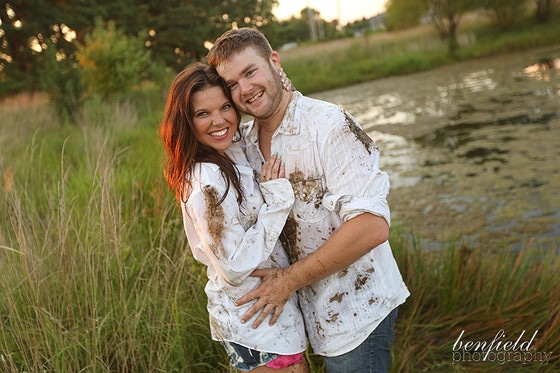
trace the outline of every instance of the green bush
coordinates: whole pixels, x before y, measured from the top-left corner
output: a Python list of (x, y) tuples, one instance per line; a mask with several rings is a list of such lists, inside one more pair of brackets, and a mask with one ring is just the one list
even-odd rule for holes
[(149, 50), (144, 47), (143, 37), (132, 37), (128, 36), (116, 28), (115, 23), (111, 21), (104, 25), (101, 19), (97, 19), (94, 30), (85, 37), (85, 44), (78, 46), (77, 58), (83, 70), (83, 75), (89, 89), (105, 98), (116, 93), (128, 91), (148, 77), (152, 68)]

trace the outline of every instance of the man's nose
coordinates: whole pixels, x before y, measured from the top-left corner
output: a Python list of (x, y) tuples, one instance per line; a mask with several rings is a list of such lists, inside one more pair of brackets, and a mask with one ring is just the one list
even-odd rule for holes
[(241, 79), (238, 84), (242, 94), (250, 91), (251, 85), (251, 83), (246, 79)]

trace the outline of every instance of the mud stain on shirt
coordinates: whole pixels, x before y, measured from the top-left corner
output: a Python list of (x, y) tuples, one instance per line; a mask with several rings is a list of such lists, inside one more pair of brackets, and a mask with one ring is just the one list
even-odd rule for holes
[(332, 323), (337, 321), (339, 316), (339, 313), (336, 313), (328, 316), (330, 316), (330, 319), (327, 319), (326, 322), (328, 323)]
[(220, 203), (220, 197), (215, 187), (206, 185), (203, 189), (207, 206), (204, 217), (208, 225), (208, 232), (212, 239), (211, 248), (212, 252), (217, 256), (223, 255), (221, 248), (221, 243), (224, 237), (224, 225), (225, 215), (222, 207)]
[(369, 279), (369, 276), (366, 276), (358, 275), (354, 284), (355, 284), (355, 290), (357, 291), (363, 288), (363, 287)]
[(351, 118), (346, 112), (345, 114), (346, 122), (350, 130), (355, 136), (357, 140), (361, 142), (364, 146), (367, 152), (370, 154), (372, 153), (372, 148), (377, 150), (377, 147), (373, 140), (367, 135), (365, 131), (363, 131), (353, 118)]
[(341, 303), (344, 295), (343, 293), (337, 293), (337, 294), (329, 299), (329, 303), (330, 301), (331, 303), (335, 301), (339, 303)]
[(317, 210), (321, 206), (325, 191), (323, 190), (320, 177), (306, 177), (301, 170), (297, 169), (289, 175), (289, 180), (293, 188), (295, 197), (299, 200), (305, 203), (312, 203)]
[(288, 217), (284, 227), (281, 234), (279, 238), (282, 245), (288, 256), (290, 263), (293, 263), (300, 259), (303, 255), (303, 252), (299, 249), (297, 244), (298, 240), (297, 238), (299, 225), (296, 220), (292, 217)]
[(337, 272), (337, 277), (340, 278), (344, 277), (348, 274), (349, 270), (348, 268), (345, 268)]

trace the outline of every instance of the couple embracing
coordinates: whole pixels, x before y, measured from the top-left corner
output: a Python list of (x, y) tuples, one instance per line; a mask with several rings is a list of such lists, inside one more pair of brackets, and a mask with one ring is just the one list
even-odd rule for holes
[[(171, 86), (160, 130), (166, 152), (165, 177), (181, 208), (186, 233), (194, 258), (207, 266), (208, 281), (206, 286), (212, 338), (223, 344), (235, 369), (256, 372), (310, 372), (304, 354), (309, 342), (314, 353), (324, 357), (327, 372), (388, 372), (397, 307), (409, 296), (388, 242), (390, 213), (386, 198), (389, 191), (388, 175), (379, 169), (379, 150), (352, 115), (335, 105), (307, 97), (295, 90), (283, 71), (278, 53), (273, 50), (263, 34), (253, 28), (229, 30), (217, 39), (207, 56), (208, 64), (194, 63), (178, 74)], [(241, 112), (253, 116), (253, 121), (241, 124)]]

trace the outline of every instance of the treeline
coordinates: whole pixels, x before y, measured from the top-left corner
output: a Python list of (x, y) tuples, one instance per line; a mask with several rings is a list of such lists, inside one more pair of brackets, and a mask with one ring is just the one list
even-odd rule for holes
[(73, 122), (85, 98), (95, 93), (105, 99), (115, 93), (123, 92), (146, 81), (156, 81), (176, 72), (190, 62), (202, 59), (206, 54), (208, 45), (220, 34), (233, 27), (255, 27), (264, 32), (276, 49), (287, 43), (304, 43), (319, 40), (328, 40), (381, 29), (395, 30), (429, 22), (435, 26), (443, 40), (448, 43), (450, 54), (455, 53), (458, 47), (456, 36), (462, 17), (473, 10), (483, 10), (498, 28), (513, 27), (518, 21), (532, 15), (539, 22), (547, 22), (555, 17), (560, 0), (387, 0), (387, 14), (342, 25), (336, 21), (326, 22), (315, 9), (303, 8), (299, 16), (280, 21), (275, 18), (272, 12), (278, 0), (120, 0), (90, 1), (8, 0), (0, 9), (0, 98), (23, 92), (43, 91), (48, 93), (60, 114)]
[(450, 54), (455, 53), (458, 47), (457, 38), (457, 31), (464, 15), (473, 11), (483, 10), (491, 20), (494, 26), (499, 29), (504, 29), (515, 27), (518, 22), (524, 19), (529, 15), (533, 15), (536, 21), (544, 23), (554, 18), (560, 0), (419, 0), (388, 0), (386, 5), (387, 15), (386, 23), (389, 30), (400, 29), (414, 26), (421, 22), (430, 22), (435, 26), (442, 39), (447, 41)]

